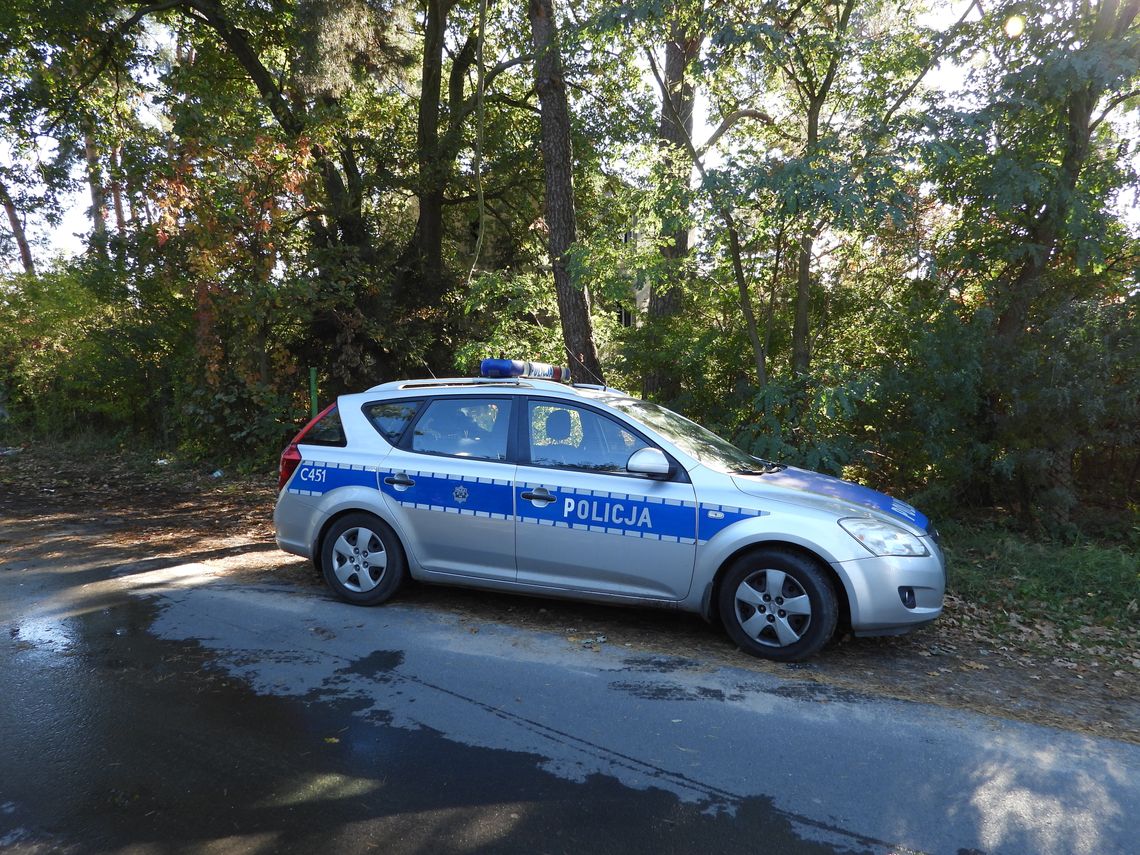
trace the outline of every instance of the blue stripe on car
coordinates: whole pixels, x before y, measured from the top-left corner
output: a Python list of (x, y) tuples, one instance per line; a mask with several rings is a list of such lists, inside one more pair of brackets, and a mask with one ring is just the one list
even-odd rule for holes
[(595, 490), (580, 490), (548, 487), (553, 501), (542, 506), (521, 498), (521, 493), (540, 488), (540, 484), (520, 484), (515, 486), (518, 493), (516, 519), (523, 523), (557, 526), (609, 534), (692, 544), (696, 538), (696, 510), (694, 502), (639, 496)]
[(483, 478), (467, 478), (436, 473), (400, 470), (414, 482), (414, 486), (401, 490), (395, 485), (386, 484), (383, 479), (396, 473), (380, 472), (380, 488), (388, 496), (403, 506), (421, 509), (506, 519), (513, 515), (511, 481)]
[(323, 462), (303, 461), (298, 467), (288, 485), (288, 492), (303, 495), (321, 495), (332, 490), (349, 486), (377, 487), (377, 470), (360, 465), (339, 464)]
[(740, 521), (768, 515), (767, 511), (710, 504), (701, 504), (700, 509), (698, 526), (699, 536), (699, 542), (703, 543), (708, 541), (726, 528)]
[(539, 484), (516, 484), (500, 479), (462, 477), (430, 472), (400, 471), (416, 483), (403, 491), (383, 480), (397, 473), (352, 465), (305, 461), (299, 466), (287, 488), (290, 493), (317, 496), (348, 485), (376, 488), (403, 506), (439, 512), (515, 519), (522, 523), (551, 525), (610, 534), (684, 543), (704, 543), (737, 522), (769, 514), (765, 511), (652, 497), (567, 488), (548, 488), (554, 501), (542, 507), (521, 497), (522, 492), (539, 488)]

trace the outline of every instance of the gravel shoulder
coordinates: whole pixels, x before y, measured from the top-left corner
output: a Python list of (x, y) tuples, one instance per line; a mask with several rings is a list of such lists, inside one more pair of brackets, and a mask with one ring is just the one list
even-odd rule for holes
[[(710, 667), (727, 666), (814, 681), (834, 688), (987, 713), (1140, 744), (1140, 629), (1090, 626), (1081, 638), (1061, 637), (1047, 623), (1027, 621), (1009, 613), (994, 614), (951, 593), (943, 617), (932, 626), (908, 636), (878, 639), (842, 638), (810, 662), (793, 665), (770, 663), (741, 654), (720, 630), (694, 616), (664, 611), (622, 609), (410, 584), (399, 595), (401, 602), (457, 614), (466, 632), (477, 633), (483, 624), (499, 623), (556, 633), (585, 657), (607, 645), (625, 646), (652, 655), (680, 655)], [(274, 477), (217, 477), (165, 463), (139, 459), (83, 460), (46, 447), (0, 452), (0, 515), (9, 543), (0, 542), (0, 572), (18, 572), (20, 557), (74, 528), (97, 532), (99, 545), (124, 562), (208, 555), (203, 562), (216, 572), (272, 578), (324, 591), (311, 565), (277, 550), (273, 542), (272, 515), (275, 481)]]

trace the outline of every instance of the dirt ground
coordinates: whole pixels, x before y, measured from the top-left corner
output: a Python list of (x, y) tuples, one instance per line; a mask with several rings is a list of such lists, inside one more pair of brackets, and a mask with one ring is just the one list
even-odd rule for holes
[[(694, 616), (662, 611), (612, 608), (410, 584), (398, 595), (401, 601), (457, 614), (469, 633), (478, 633), (481, 624), (502, 623), (558, 633), (585, 655), (605, 645), (621, 645), (649, 653), (679, 655), (713, 667), (721, 665), (797, 677), (840, 689), (981, 712), (1140, 743), (1140, 629), (1090, 626), (1078, 637), (1060, 635), (1048, 623), (1028, 621), (1005, 612), (999, 616), (950, 594), (942, 618), (932, 626), (906, 637), (876, 639), (842, 638), (810, 662), (793, 665), (770, 663), (741, 654), (719, 629)], [(98, 531), (125, 561), (211, 551), (211, 568), (225, 573), (267, 576), (310, 586), (322, 585), (310, 564), (275, 550), (272, 522), (276, 477), (217, 477), (162, 461), (134, 459), (81, 459), (46, 448), (0, 449), (0, 518), (27, 522), (29, 538), (76, 526)], [(0, 541), (0, 571), (19, 569), (6, 561), (4, 544)]]

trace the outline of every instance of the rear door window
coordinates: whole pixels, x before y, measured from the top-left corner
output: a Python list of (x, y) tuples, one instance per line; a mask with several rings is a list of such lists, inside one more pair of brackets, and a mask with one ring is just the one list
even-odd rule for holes
[(501, 461), (507, 460), (510, 419), (510, 401), (506, 399), (484, 398), (457, 398), (447, 397), (430, 401), (412, 429), (410, 438), (404, 444), (413, 452)]

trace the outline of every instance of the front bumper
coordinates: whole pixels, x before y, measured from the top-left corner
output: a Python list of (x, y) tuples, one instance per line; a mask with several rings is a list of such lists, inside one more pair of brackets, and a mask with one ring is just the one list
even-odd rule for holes
[(858, 636), (890, 635), (901, 634), (932, 622), (942, 611), (946, 582), (945, 559), (937, 544), (931, 538), (923, 538), (930, 555), (918, 557), (874, 557), (838, 562), (833, 565), (847, 588), (853, 633)]

